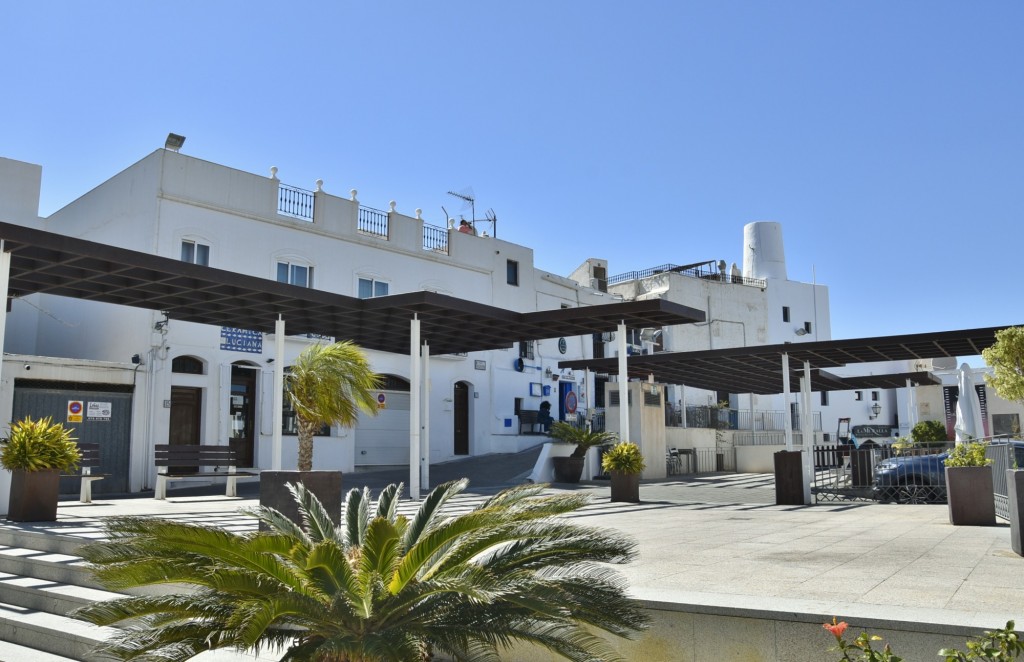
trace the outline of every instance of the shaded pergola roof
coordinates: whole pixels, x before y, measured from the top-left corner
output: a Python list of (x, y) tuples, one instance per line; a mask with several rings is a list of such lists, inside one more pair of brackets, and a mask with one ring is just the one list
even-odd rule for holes
[[(632, 356), (626, 361), (629, 377), (646, 378), (651, 375), (659, 382), (734, 393), (774, 394), (783, 392), (782, 354), (789, 354), (791, 388), (802, 375), (804, 362), (810, 362), (812, 391), (824, 391), (905, 386), (907, 379), (919, 384), (939, 383), (928, 372), (842, 377), (832, 374), (826, 369), (860, 363), (979, 355), (982, 350), (994, 344), (996, 332), (1006, 327), (985, 328), (868, 338), (792, 343), (688, 352), (677, 352)], [(588, 369), (601, 373), (618, 373), (617, 358), (563, 361), (558, 364), (561, 368)]]
[(9, 297), (43, 293), (161, 311), (171, 319), (272, 333), (279, 315), (285, 320), (288, 334), (316, 334), (354, 341), (365, 348), (403, 354), (410, 352), (410, 321), (415, 314), (421, 322), (421, 336), (434, 354), (455, 353), (510, 347), (517, 341), (577, 335), (614, 330), (621, 321), (631, 328), (657, 327), (705, 320), (703, 311), (661, 300), (618, 303), (525, 313), (521, 313), (431, 292), (414, 292), (364, 300), (97, 243), (9, 223), (0, 223), (0, 239), (11, 256)]

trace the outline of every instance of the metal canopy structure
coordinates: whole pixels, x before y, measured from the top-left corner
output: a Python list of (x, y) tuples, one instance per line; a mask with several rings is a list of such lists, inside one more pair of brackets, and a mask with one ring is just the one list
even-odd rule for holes
[[(802, 366), (806, 361), (811, 366), (811, 386), (813, 391), (848, 390), (862, 388), (889, 388), (906, 385), (907, 379), (920, 384), (938, 383), (929, 373), (848, 377), (840, 377), (824, 369), (858, 363), (980, 355), (982, 350), (994, 344), (996, 332), (1006, 327), (985, 328), (916, 334), (731, 348), (726, 349), (633, 356), (628, 361), (629, 377), (646, 378), (651, 374), (659, 382), (734, 393), (776, 394), (784, 392), (781, 359), (785, 353), (790, 359), (790, 377), (795, 383), (803, 375)], [(601, 373), (617, 373), (617, 359), (564, 360), (558, 364), (560, 368), (587, 369)]]
[(42, 293), (161, 311), (171, 319), (274, 333), (278, 316), (287, 321), (288, 334), (316, 334), (354, 341), (364, 348), (408, 355), (410, 347), (410, 319), (419, 318), (422, 337), (435, 355), (511, 347), (517, 341), (579, 335), (614, 330), (621, 321), (632, 329), (704, 321), (703, 311), (660, 300), (621, 303), (526, 313), (516, 312), (432, 292), (415, 292), (365, 300), (166, 258), (7, 223), (0, 223), (0, 239), (11, 256), (9, 295), (13, 297)]

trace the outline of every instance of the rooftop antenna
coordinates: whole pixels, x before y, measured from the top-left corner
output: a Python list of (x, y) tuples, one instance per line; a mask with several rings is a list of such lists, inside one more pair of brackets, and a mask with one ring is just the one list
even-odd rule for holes
[(452, 196), (463, 200), (471, 205), (471, 217), (472, 219), (471, 224), (475, 225), (475, 198), (472, 194), (460, 193), (452, 191), (448, 191), (448, 194)]
[(493, 209), (489, 209), (485, 214), (485, 218), (491, 223), (492, 227), (492, 234), (494, 238), (497, 238), (497, 229), (496, 231), (497, 219), (496, 214)]

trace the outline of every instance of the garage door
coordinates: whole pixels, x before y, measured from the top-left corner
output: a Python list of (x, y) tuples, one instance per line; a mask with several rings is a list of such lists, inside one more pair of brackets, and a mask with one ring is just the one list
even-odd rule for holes
[(376, 417), (361, 416), (356, 433), (356, 446), (355, 463), (358, 466), (400, 465), (409, 466), (409, 421), (410, 393), (406, 391), (381, 391), (385, 404)]
[[(125, 390), (132, 388), (116, 385), (26, 380), (18, 379), (15, 383), (13, 418), (18, 420), (28, 415), (37, 418), (49, 416), (75, 431), (71, 435), (81, 442), (100, 444), (100, 467), (92, 469), (94, 473), (110, 474), (107, 478), (93, 483), (93, 494), (124, 493), (128, 491), (128, 470), (130, 453), (132, 393)], [(61, 494), (78, 494), (81, 482), (73, 479), (62, 479)]]

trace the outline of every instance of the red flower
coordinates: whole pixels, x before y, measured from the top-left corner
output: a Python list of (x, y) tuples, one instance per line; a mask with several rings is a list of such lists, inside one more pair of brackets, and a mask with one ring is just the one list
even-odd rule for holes
[(834, 616), (832, 623), (824, 623), (823, 628), (827, 630), (836, 637), (837, 640), (842, 638), (843, 635), (848, 626), (847, 622), (836, 622), (836, 618)]

